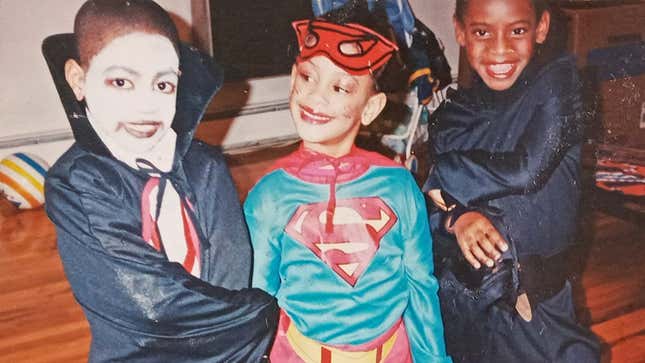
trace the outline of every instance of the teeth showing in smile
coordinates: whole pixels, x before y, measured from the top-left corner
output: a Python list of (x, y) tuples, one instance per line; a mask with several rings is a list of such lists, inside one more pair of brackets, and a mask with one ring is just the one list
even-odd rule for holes
[(303, 108), (301, 108), (301, 112), (304, 120), (313, 123), (325, 123), (331, 120), (331, 117), (312, 113)]
[(512, 64), (504, 63), (506, 64), (497, 64), (489, 65), (489, 69), (493, 74), (498, 75), (504, 75), (510, 72), (512, 68)]

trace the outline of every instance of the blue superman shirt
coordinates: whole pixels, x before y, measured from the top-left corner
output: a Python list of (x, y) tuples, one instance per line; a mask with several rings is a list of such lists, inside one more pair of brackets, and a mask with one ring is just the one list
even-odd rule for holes
[(297, 329), (306, 336), (324, 344), (361, 345), (381, 336), (402, 319), (410, 342), (411, 352), (415, 362), (443, 362), (451, 360), (445, 355), (442, 323), (437, 296), (438, 283), (433, 274), (432, 243), (428, 226), (424, 199), (408, 170), (378, 154), (355, 148), (349, 155), (334, 159), (302, 148), (278, 162), (276, 168), (260, 180), (250, 193), (244, 206), (254, 249), (253, 285), (274, 295)]

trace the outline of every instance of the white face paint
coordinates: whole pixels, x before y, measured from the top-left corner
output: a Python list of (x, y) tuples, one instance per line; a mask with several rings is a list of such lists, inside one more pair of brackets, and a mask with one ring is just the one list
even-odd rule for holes
[(176, 96), (179, 73), (179, 61), (178, 56), (170, 40), (163, 36), (143, 33), (132, 33), (114, 39), (91, 60), (85, 78), (84, 93), (93, 127), (100, 128), (99, 134), (108, 137), (120, 147), (128, 151), (135, 152), (146, 151), (156, 145), (169, 129), (175, 114)]

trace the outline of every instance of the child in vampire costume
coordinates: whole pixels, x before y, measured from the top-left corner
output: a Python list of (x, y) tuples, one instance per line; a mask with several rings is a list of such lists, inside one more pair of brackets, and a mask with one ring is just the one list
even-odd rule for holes
[(575, 239), (580, 189), (580, 166), (582, 135), (581, 83), (573, 60), (562, 53), (548, 36), (552, 18), (547, 2), (542, 0), (458, 0), (455, 13), (455, 29), (458, 41), (475, 76), (471, 88), (461, 88), (436, 110), (431, 119), (431, 145), (436, 160), (424, 187), (438, 208), (431, 217), (440, 282), (440, 297), (445, 321), (448, 350), (456, 362), (537, 362), (598, 362), (599, 345), (589, 330), (577, 323), (569, 278), (570, 248)]
[(359, 127), (373, 121), (385, 104), (385, 95), (378, 87), (378, 76), (398, 48), (395, 44), (375, 30), (367, 15), (358, 23), (353, 13), (340, 10), (322, 18), (293, 22), (301, 50), (292, 70), (290, 105), (292, 117), (303, 142), (299, 150), (278, 161), (272, 171), (262, 178), (250, 192), (245, 204), (245, 211), (254, 249), (253, 286), (259, 287), (276, 296), (282, 310), (278, 332), (271, 353), (271, 361), (290, 363), (301, 362), (451, 362), (444, 352), (443, 331), (437, 295), (437, 282), (433, 274), (432, 249), (424, 198), (411, 175), (405, 168), (378, 154), (359, 149), (353, 144)]
[(50, 170), (46, 183), (46, 211), (56, 226), (59, 252), (71, 287), (89, 322), (92, 335), (89, 362), (262, 362), (272, 339), (278, 312), (273, 298), (258, 289), (249, 289), (251, 250), (237, 195), (222, 155), (210, 146), (192, 139), (205, 108), (221, 83), (221, 75), (210, 59), (179, 43), (174, 26), (165, 11), (150, 0), (96, 0), (85, 3), (77, 15), (74, 34), (53, 35), (44, 41), (43, 51), (70, 122), (76, 142)]

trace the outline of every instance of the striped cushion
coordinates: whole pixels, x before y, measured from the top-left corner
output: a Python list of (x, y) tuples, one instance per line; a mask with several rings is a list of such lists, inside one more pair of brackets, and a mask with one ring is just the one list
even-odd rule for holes
[(22, 153), (15, 153), (9, 155), (0, 161), (0, 192), (10, 201), (20, 209), (30, 209), (40, 207), (44, 202), (44, 182), (47, 170), (49, 167), (45, 161), (38, 157), (30, 154)]

